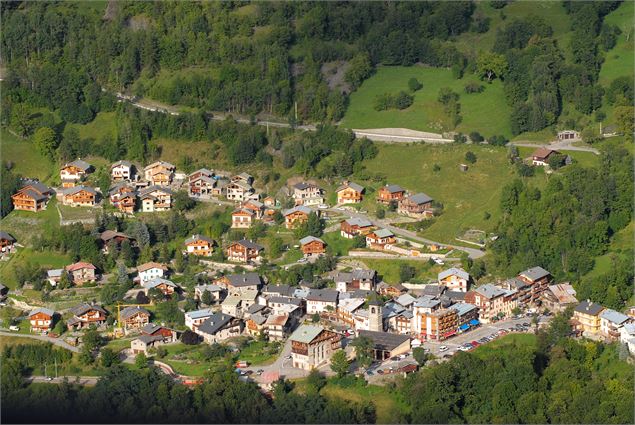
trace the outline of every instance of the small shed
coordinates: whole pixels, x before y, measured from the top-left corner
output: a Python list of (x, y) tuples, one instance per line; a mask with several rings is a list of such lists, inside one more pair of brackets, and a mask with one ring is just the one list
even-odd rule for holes
[(460, 164), (459, 165), (459, 169), (464, 172), (466, 172), (468, 169), (468, 165), (462, 163)]

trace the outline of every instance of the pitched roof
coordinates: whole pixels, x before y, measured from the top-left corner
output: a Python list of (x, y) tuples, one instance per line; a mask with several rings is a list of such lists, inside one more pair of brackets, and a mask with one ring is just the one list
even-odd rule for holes
[(391, 193), (403, 192), (406, 190), (401, 187), (401, 186), (394, 184), (390, 184), (383, 187), (386, 190)]
[(621, 313), (611, 309), (605, 309), (600, 315), (601, 318), (606, 320), (616, 325), (620, 325), (630, 320), (629, 317)]
[(27, 186), (31, 186), (33, 189), (41, 194), (44, 194), (52, 191), (52, 189), (37, 180), (25, 179), (22, 183), (21, 190), (27, 187)]
[(408, 199), (412, 202), (418, 205), (425, 204), (433, 201), (433, 199), (424, 193), (417, 193), (417, 194), (410, 196)]
[(162, 192), (169, 195), (174, 196), (174, 192), (170, 189), (166, 187), (155, 185), (151, 185), (139, 191), (139, 196), (143, 198), (145, 197), (152, 196), (152, 193), (156, 191)]
[(423, 296), (418, 298), (417, 298), (414, 304), (415, 307), (428, 308), (432, 309), (439, 305), (440, 301), (430, 296), (426, 295)]
[(297, 328), (289, 338), (291, 341), (295, 341), (308, 344), (312, 342), (319, 334), (325, 330), (323, 327), (314, 325), (302, 325)]
[(104, 314), (108, 314), (107, 313), (101, 306), (95, 305), (91, 305), (87, 303), (83, 303), (70, 309), (70, 312), (75, 316), (80, 316), (92, 310), (95, 310), (100, 312)]
[(301, 183), (296, 183), (293, 187), (299, 190), (305, 190), (309, 188), (320, 188), (316, 185), (311, 183), (305, 182), (299, 182)]
[(404, 294), (400, 295), (399, 297), (395, 299), (396, 300), (394, 301), (403, 306), (408, 306), (414, 303), (417, 300), (413, 296), (407, 293)]
[(141, 328), (141, 332), (149, 334), (152, 334), (159, 330), (163, 328), (168, 329), (170, 329), (164, 326), (153, 323), (149, 323), (147, 324)]
[(198, 327), (199, 332), (213, 335), (214, 334), (222, 329), (234, 319), (234, 317), (223, 313), (215, 313), (201, 323)]
[(364, 227), (368, 227), (372, 226), (372, 223), (367, 219), (358, 217), (355, 217), (344, 220), (348, 225), (353, 226)]
[(95, 189), (89, 186), (81, 185), (73, 187), (71, 187), (62, 189), (61, 192), (65, 195), (72, 195), (80, 192), (81, 191), (85, 191), (93, 195), (96, 195), (97, 193)]
[(249, 273), (234, 274), (226, 276), (229, 281), (231, 286), (238, 287), (255, 286), (253, 285), (259, 286), (262, 284), (262, 280), (258, 273), (251, 272)]
[(246, 248), (255, 250), (259, 251), (264, 249), (264, 247), (254, 242), (247, 240), (243, 239), (233, 243), (232, 245), (237, 244), (238, 244)]
[(310, 235), (303, 238), (299, 241), (301, 245), (305, 245), (312, 242), (316, 241), (321, 243), (325, 245), (325, 242), (319, 238), (312, 236), (311, 237)]
[(142, 282), (142, 287), (144, 287), (150, 289), (154, 288), (162, 284), (175, 288), (177, 288), (177, 285), (171, 281), (160, 277), (156, 277), (146, 282)]
[(19, 192), (35, 200), (36, 201), (38, 201), (46, 199), (46, 196), (43, 195), (31, 189), (21, 189)]
[(169, 169), (172, 168), (172, 169), (176, 168), (174, 165), (165, 161), (161, 161), (161, 160), (150, 164), (145, 167), (146, 170), (159, 166), (162, 166)]
[(587, 301), (582, 301), (579, 305), (575, 307), (574, 311), (588, 315), (597, 316), (604, 308), (603, 306), (597, 303), (591, 301), (585, 300)]
[(127, 238), (125, 239), (130, 239), (132, 238), (124, 233), (111, 230), (106, 230), (100, 234), (100, 239), (105, 242), (107, 242), (116, 237)]
[(261, 304), (257, 304), (257, 303), (249, 306), (246, 311), (251, 315), (252, 314), (254, 314), (266, 308), (266, 306)]
[(364, 305), (366, 299), (358, 298), (350, 298), (344, 299), (339, 301), (338, 308), (339, 310), (343, 310), (347, 312), (351, 313), (359, 308)]
[(289, 319), (289, 315), (285, 314), (281, 314), (283, 315), (271, 315), (267, 318), (266, 323), (266, 325), (271, 326), (285, 326)]
[(278, 285), (274, 285), (270, 284), (270, 285), (265, 286), (262, 292), (265, 293), (274, 293), (276, 294), (288, 296), (292, 294), (292, 288), (288, 285), (284, 284)]
[(336, 192), (339, 192), (345, 189), (350, 188), (356, 191), (357, 192), (362, 192), (366, 189), (364, 187), (356, 183), (352, 182), (348, 182), (344, 183), (336, 189)]
[(548, 288), (551, 292), (555, 296), (559, 303), (568, 304), (577, 303), (576, 292), (574, 288), (569, 284), (557, 284), (548, 286)]
[(302, 304), (302, 299), (286, 296), (273, 296), (269, 298), (268, 297), (267, 302), (270, 304), (278, 303), (279, 304), (285, 304), (297, 306), (301, 306)]
[(200, 310), (190, 311), (185, 313), (185, 316), (190, 318), (193, 319), (197, 319), (210, 316), (214, 314), (214, 312), (210, 309), (202, 309)]
[(379, 229), (373, 232), (378, 238), (386, 238), (394, 236), (394, 233), (387, 229), (381, 228), (383, 229)]
[(259, 313), (253, 313), (249, 318), (249, 319), (258, 325), (262, 325), (267, 321), (267, 317), (266, 317)]
[(150, 312), (144, 308), (139, 306), (128, 306), (130, 307), (125, 307), (120, 313), (121, 319), (125, 320), (133, 316), (138, 313), (145, 315), (150, 316)]
[(312, 211), (309, 207), (302, 205), (300, 205), (284, 211), (283, 214), (285, 216), (298, 212), (301, 212), (308, 215), (312, 213)]
[(461, 268), (453, 267), (450, 268), (445, 270), (439, 273), (438, 274), (438, 280), (441, 281), (441, 280), (454, 275), (459, 277), (462, 279), (469, 280), (470, 276), (466, 271)]
[(91, 164), (87, 163), (87, 162), (80, 159), (75, 160), (69, 163), (65, 164), (63, 168), (70, 166), (73, 166), (83, 170), (83, 171), (87, 171), (88, 170), (92, 167)]
[(471, 304), (467, 303), (456, 303), (448, 308), (456, 310), (458, 315), (462, 316), (471, 311), (477, 308), (477, 307)]
[(115, 162), (110, 166), (111, 169), (117, 167), (117, 166), (121, 166), (132, 167), (132, 163), (130, 161), (124, 160), (120, 160)]
[(201, 168), (189, 174), (188, 177), (190, 177), (196, 174), (200, 174), (199, 173), (205, 176), (213, 176), (214, 174), (214, 172), (208, 169), (205, 168)]
[(541, 267), (537, 266), (538, 267), (533, 267), (519, 273), (519, 276), (523, 276), (532, 281), (535, 281), (541, 279), (545, 277), (550, 276), (550, 272), (546, 270)]
[(196, 242), (200, 240), (204, 241), (212, 245), (214, 244), (214, 240), (208, 237), (199, 234), (195, 234), (188, 238), (186, 239), (184, 243), (186, 244), (190, 244)]
[(138, 272), (142, 272), (155, 268), (165, 271), (169, 270), (167, 266), (161, 263), (155, 262), (148, 262), (138, 266), (137, 269)]
[(359, 336), (367, 337), (372, 340), (375, 348), (380, 350), (391, 351), (398, 347), (410, 339), (409, 335), (403, 335), (391, 333), (362, 330), (359, 331)]
[(29, 317), (31, 317), (36, 314), (41, 313), (42, 313), (48, 316), (53, 317), (55, 314), (56, 313), (52, 310), (47, 308), (41, 307), (39, 307), (30, 312)]
[(532, 157), (534, 157), (538, 159), (545, 159), (553, 153), (557, 153), (557, 151), (542, 147), (541, 147), (537, 149), (532, 153)]
[(72, 272), (78, 270), (80, 270), (86, 268), (94, 270), (96, 270), (96, 268), (93, 264), (86, 262), (76, 262), (76, 263), (66, 266), (65, 268), (68, 272)]
[(11, 242), (15, 242), (16, 240), (13, 236), (6, 232), (2, 231), (0, 231), (0, 240), (7, 240)]
[(160, 341), (163, 340), (163, 337), (159, 335), (151, 335), (143, 334), (134, 339), (142, 342), (147, 345), (148, 344), (156, 341)]
[(327, 289), (314, 289), (309, 292), (309, 294), (306, 299), (309, 301), (334, 302), (337, 302), (338, 296), (338, 291)]
[(504, 295), (505, 295), (505, 291), (504, 291), (500, 288), (495, 286), (492, 284), (486, 284), (476, 288), (475, 291), (481, 295), (489, 299)]

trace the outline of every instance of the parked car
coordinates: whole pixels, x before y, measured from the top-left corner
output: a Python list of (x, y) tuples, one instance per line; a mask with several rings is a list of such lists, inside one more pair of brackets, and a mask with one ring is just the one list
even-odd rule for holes
[(400, 359), (400, 357), (398, 356), (394, 356), (390, 358), (390, 360), (395, 361), (401, 360)]
[(9, 326), (9, 330), (12, 331), (16, 332), (20, 330), (18, 326), (14, 325), (10, 325), (12, 326)]
[(381, 375), (385, 373), (384, 372), (382, 369), (378, 369), (380, 370), (377, 370), (377, 374)]
[(476, 341), (472, 341), (470, 344), (473, 346), (471, 347), (475, 347), (473, 348), (480, 346), (478, 345), (482, 345), (480, 343)]
[(448, 347), (446, 346), (440, 346), (439, 349), (440, 352), (443, 352), (448, 350)]
[(401, 354), (399, 357), (400, 360), (406, 359), (409, 355), (409, 353), (403, 353), (405, 354)]
[(523, 325), (521, 326), (528, 327), (531, 325), (529, 323), (525, 322), (521, 324)]
[(370, 371), (365, 372), (368, 374), (366, 375), (373, 376), (374, 374), (374, 372), (369, 370)]
[(318, 204), (318, 209), (328, 209), (329, 207), (328, 205), (324, 204), (320, 204), (319, 206)]

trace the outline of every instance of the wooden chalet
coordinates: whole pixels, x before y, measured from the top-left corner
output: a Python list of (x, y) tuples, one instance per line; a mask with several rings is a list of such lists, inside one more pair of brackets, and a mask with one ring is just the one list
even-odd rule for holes
[(188, 177), (188, 191), (190, 196), (206, 198), (213, 196), (214, 187), (216, 186), (217, 181), (214, 177), (215, 175), (213, 171), (203, 168), (191, 173)]
[(119, 316), (123, 326), (125, 330), (136, 329), (140, 329), (149, 323), (151, 315), (149, 311), (141, 307), (137, 306), (129, 306), (121, 310)]
[(76, 330), (90, 327), (92, 325), (100, 326), (106, 323), (108, 313), (100, 306), (83, 303), (69, 310), (73, 316), (65, 322), (69, 330)]
[(300, 226), (304, 223), (307, 222), (312, 211), (311, 209), (303, 205), (301, 205), (282, 212), (285, 220), (285, 227), (288, 229), (294, 229)]
[(316, 237), (308, 236), (300, 240), (301, 249), (303, 253), (304, 257), (313, 257), (323, 255), (326, 251), (326, 243), (322, 240)]
[(142, 206), (142, 211), (144, 212), (167, 211), (171, 209), (173, 200), (174, 192), (166, 187), (162, 187), (158, 185), (152, 185), (140, 191), (139, 196)]
[(343, 238), (351, 239), (359, 235), (365, 236), (372, 231), (373, 227), (372, 223), (368, 219), (362, 218), (354, 217), (342, 221), (340, 224), (340, 233)]
[(232, 219), (232, 228), (250, 228), (255, 221), (256, 217), (255, 213), (251, 210), (246, 208), (238, 208), (233, 211), (231, 215)]
[(62, 204), (74, 207), (96, 206), (97, 200), (97, 191), (91, 187), (82, 185), (62, 189), (58, 194)]
[(185, 240), (186, 251), (188, 255), (203, 256), (209, 256), (213, 253), (214, 240), (205, 236), (198, 234), (196, 234)]
[(13, 252), (15, 248), (15, 244), (16, 240), (13, 236), (6, 232), (0, 230), (0, 256), (3, 255), (8, 254)]
[(264, 249), (265, 248), (256, 243), (244, 239), (231, 243), (226, 250), (226, 255), (228, 260), (234, 262), (248, 263), (251, 262), (261, 262), (261, 254)]
[(390, 204), (392, 202), (398, 203), (400, 201), (405, 197), (406, 193), (405, 189), (398, 185), (390, 184), (392, 185), (386, 185), (380, 188), (377, 192), (377, 202), (386, 205)]
[(348, 181), (344, 181), (342, 185), (336, 189), (337, 199), (337, 203), (339, 204), (360, 203), (363, 199), (363, 195), (365, 190), (364, 187), (356, 183)]
[(149, 165), (144, 168), (144, 174), (145, 178), (151, 185), (164, 186), (169, 186), (172, 181), (176, 168), (174, 165), (164, 161), (157, 161)]
[(45, 209), (50, 198), (54, 192), (53, 190), (38, 181), (32, 180), (27, 180), (23, 182), (22, 187), (14, 194), (11, 197), (14, 209), (35, 212), (37, 212)]
[(80, 159), (71, 162), (66, 164), (61, 167), (60, 172), (60, 176), (62, 183), (62, 187), (65, 188), (74, 187), (78, 181), (83, 180), (86, 176), (88, 174), (93, 171), (93, 166), (84, 161)]
[(28, 316), (31, 328), (31, 331), (38, 332), (48, 332), (52, 327), (55, 314), (53, 310), (45, 308), (37, 308), (31, 312)]
[(328, 362), (335, 351), (341, 348), (341, 336), (334, 332), (318, 326), (310, 325), (301, 325), (289, 338), (291, 341), (291, 354), (293, 363), (293, 367), (306, 370), (310, 370)]
[(432, 217), (434, 214), (433, 203), (433, 199), (424, 193), (416, 193), (418, 194), (403, 198), (398, 205), (398, 213), (411, 217), (420, 219)]
[(386, 229), (379, 229), (371, 232), (366, 235), (366, 243), (369, 248), (374, 249), (378, 249), (382, 250), (385, 249), (386, 245), (393, 245), (396, 241), (396, 237), (390, 230)]

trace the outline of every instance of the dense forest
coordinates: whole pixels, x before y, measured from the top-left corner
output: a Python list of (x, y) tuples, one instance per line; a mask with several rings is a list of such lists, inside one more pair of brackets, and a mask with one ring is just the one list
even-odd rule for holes
[[(399, 415), (392, 420), (402, 423), (633, 423), (633, 377), (631, 369), (623, 360), (620, 349), (595, 342), (579, 342), (568, 338), (570, 312), (556, 317), (548, 329), (539, 331), (536, 336), (522, 335), (518, 341), (507, 341), (495, 350), (458, 354), (443, 364), (429, 363), (427, 367), (384, 389), (403, 402)], [(328, 381), (315, 372), (311, 373), (299, 392), (293, 382), (281, 381), (275, 384), (271, 399), (262, 394), (254, 383), (240, 381), (230, 365), (206, 376), (203, 384), (190, 388), (178, 384), (151, 366), (131, 369), (121, 365), (112, 365), (95, 387), (82, 387), (69, 382), (58, 385), (25, 385), (21, 377), (29, 368), (57, 358), (59, 362), (65, 361), (63, 350), (42, 346), (16, 346), (4, 350), (2, 360), (2, 418), (7, 422), (30, 423), (46, 422), (67, 423), (136, 423), (143, 422), (166, 423), (375, 423), (377, 407), (371, 402), (352, 402), (326, 396), (321, 391)], [(328, 379), (329, 384), (344, 387), (366, 384), (351, 375)]]
[[(465, 32), (487, 33), (490, 22), (477, 13), (471, 1), (431, 2), (144, 2), (109, 2), (108, 8), (91, 7), (88, 3), (30, 2), (2, 2), (1, 56), (8, 69), (3, 107), (5, 116), (11, 116), (24, 103), (59, 110), (64, 121), (87, 123), (97, 112), (112, 107), (112, 96), (101, 91), (134, 93), (171, 104), (250, 115), (266, 113), (296, 121), (337, 122), (345, 113), (349, 93), (370, 76), (378, 65), (422, 65), (451, 68), (456, 79), (473, 73), (488, 81), (497, 78), (504, 81), (506, 101), (512, 110), (511, 123), (513, 134), (539, 130), (554, 124), (560, 116), (563, 103), (571, 103), (580, 112), (588, 115), (600, 108), (606, 90), (598, 84), (598, 76), (604, 53), (614, 46), (621, 29), (603, 24), (603, 17), (619, 6), (619, 1), (591, 2), (564, 1), (571, 23), (571, 43), (558, 44), (550, 26), (537, 17), (514, 18), (496, 31), (493, 52), (466, 53), (457, 48), (455, 38)], [(605, 100), (618, 108), (632, 106), (632, 81), (618, 79), (611, 86)], [(326, 70), (341, 68), (343, 77), (334, 78)], [(508, 1), (492, 1), (491, 6), (503, 10)]]
[(632, 294), (633, 269), (630, 265), (632, 253), (619, 258), (607, 274), (582, 284), (580, 278), (594, 267), (594, 258), (605, 253), (609, 246), (610, 238), (630, 223), (632, 218), (633, 172), (633, 157), (624, 147), (617, 144), (608, 144), (602, 148), (600, 167), (587, 168), (576, 164), (563, 168), (561, 174), (552, 176), (542, 191), (520, 179), (516, 179), (503, 188), (500, 208), (504, 214), (499, 227), (499, 237), (492, 245), (495, 266), (509, 275), (538, 263), (551, 271), (559, 279), (571, 279), (576, 285), (579, 299), (590, 298), (608, 307), (621, 309)]

